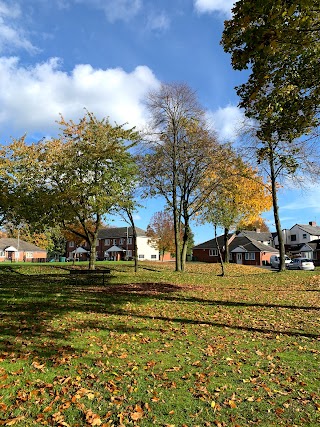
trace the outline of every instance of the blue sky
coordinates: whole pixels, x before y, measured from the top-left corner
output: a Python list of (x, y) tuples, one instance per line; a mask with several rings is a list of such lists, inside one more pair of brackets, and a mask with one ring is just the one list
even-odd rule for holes
[[(184, 82), (196, 91), (200, 102), (207, 111), (221, 140), (234, 140), (237, 127), (242, 117), (234, 87), (247, 79), (247, 74), (233, 71), (230, 64), (230, 56), (224, 53), (220, 43), (224, 20), (231, 16), (232, 1), (228, 0), (8, 0), (0, 0), (0, 115), (1, 143), (8, 141), (10, 136), (18, 137), (26, 133), (30, 139), (54, 135), (59, 131), (56, 122), (60, 112), (67, 119), (79, 119), (87, 108), (99, 117), (109, 117), (111, 121), (143, 127), (148, 118), (142, 101), (149, 90), (157, 88), (161, 82)], [(296, 223), (307, 223), (312, 220), (320, 222), (319, 186), (313, 186), (309, 192), (287, 187), (280, 192), (280, 213), (283, 228), (290, 228)], [(137, 227), (146, 228), (153, 213), (163, 209), (163, 202), (159, 199), (144, 201), (144, 209), (139, 210), (136, 220)], [(212, 227), (194, 224), (195, 242), (199, 243), (213, 237)], [(273, 230), (273, 213), (263, 215)], [(122, 225), (121, 221), (115, 220), (112, 225)]]

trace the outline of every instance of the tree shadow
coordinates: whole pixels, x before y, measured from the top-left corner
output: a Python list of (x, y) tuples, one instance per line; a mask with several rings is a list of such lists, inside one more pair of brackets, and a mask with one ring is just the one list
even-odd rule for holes
[[(0, 269), (6, 273), (0, 275), (0, 353), (14, 353), (20, 355), (30, 352), (40, 358), (51, 358), (60, 353), (73, 353), (77, 350), (66, 343), (70, 340), (71, 331), (63, 328), (53, 327), (51, 323), (71, 312), (110, 315), (114, 315), (124, 317), (129, 316), (135, 319), (139, 319), (161, 321), (187, 325), (201, 325), (268, 334), (282, 334), (292, 336), (301, 336), (313, 338), (318, 338), (317, 334), (300, 331), (275, 330), (268, 328), (259, 328), (232, 323), (201, 320), (156, 315), (152, 316), (137, 313), (126, 307), (128, 303), (143, 304), (148, 300), (167, 301), (174, 303), (198, 304), (211, 306), (280, 308), (310, 310), (319, 310), (320, 307), (308, 307), (302, 306), (214, 300), (186, 296), (183, 292), (187, 288), (169, 283), (131, 283), (127, 284), (115, 283), (109, 283), (103, 286), (99, 283), (84, 278), (75, 284), (69, 274), (31, 275), (24, 275), (15, 271)], [(117, 321), (109, 324), (107, 317), (102, 323), (98, 321), (86, 320), (81, 323), (83, 328), (93, 329), (97, 328), (124, 333), (134, 334), (151, 329), (144, 326)]]

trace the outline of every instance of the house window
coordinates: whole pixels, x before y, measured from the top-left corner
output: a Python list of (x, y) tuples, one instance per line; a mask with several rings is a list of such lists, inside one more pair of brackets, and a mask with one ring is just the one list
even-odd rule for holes
[(26, 252), (25, 255), (26, 258), (32, 258), (33, 257), (33, 253), (31, 252)]
[(0, 251), (0, 257), (5, 257), (5, 252), (4, 251)]
[(291, 241), (296, 241), (297, 240), (296, 235), (291, 235)]
[(117, 243), (117, 239), (113, 239), (113, 244), (116, 245)]
[(104, 241), (105, 245), (110, 245), (110, 239), (105, 239), (105, 243)]
[(124, 244), (124, 240), (122, 237), (119, 242), (120, 245), (123, 245)]
[(209, 249), (209, 256), (218, 256), (218, 250), (216, 249)]
[(144, 255), (143, 254), (139, 254), (139, 259), (144, 259)]
[(130, 236), (128, 239), (128, 244), (132, 244), (132, 239)]
[(126, 251), (127, 257), (132, 257), (132, 250), (128, 250)]
[(151, 255), (151, 259), (157, 259), (157, 255)]
[(310, 252), (306, 252), (302, 255), (305, 257), (309, 259), (312, 259), (313, 257), (313, 253), (311, 250)]
[(245, 253), (245, 260), (255, 260), (255, 253), (252, 253), (248, 252), (250, 253)]
[(305, 232), (302, 237), (304, 238), (302, 239), (307, 239), (307, 234)]
[(74, 241), (70, 241), (69, 243), (69, 247), (74, 247), (75, 246), (75, 242)]

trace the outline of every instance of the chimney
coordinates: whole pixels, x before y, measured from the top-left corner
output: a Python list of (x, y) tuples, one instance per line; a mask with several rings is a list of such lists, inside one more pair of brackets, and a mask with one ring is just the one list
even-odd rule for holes
[(255, 231), (256, 233), (260, 233), (261, 231), (261, 229), (260, 228), (256, 228)]
[(316, 226), (316, 222), (315, 221), (311, 221), (310, 220), (309, 225), (315, 227)]

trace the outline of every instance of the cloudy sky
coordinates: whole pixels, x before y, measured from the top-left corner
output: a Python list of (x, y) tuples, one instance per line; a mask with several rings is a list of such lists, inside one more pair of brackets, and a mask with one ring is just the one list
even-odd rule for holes
[[(113, 121), (139, 127), (144, 125), (147, 116), (142, 102), (147, 92), (158, 87), (161, 82), (184, 82), (197, 92), (200, 102), (207, 111), (221, 140), (234, 140), (236, 127), (242, 117), (234, 87), (247, 79), (247, 74), (233, 71), (230, 64), (230, 56), (224, 53), (220, 43), (224, 20), (231, 16), (232, 1), (227, 0), (14, 0), (0, 0), (0, 115), (1, 143), (8, 141), (11, 136), (18, 137), (26, 133), (31, 141), (58, 132), (56, 121), (61, 113), (67, 119), (78, 119), (83, 116), (85, 107), (100, 117), (108, 117)], [(320, 208), (314, 195), (320, 192), (316, 186), (309, 193), (293, 189), (283, 189), (280, 200), (280, 210), (283, 228), (289, 228), (296, 223), (305, 223), (316, 220), (320, 223)], [(137, 216), (137, 227), (146, 228), (153, 213), (163, 208), (161, 200), (147, 200)], [(194, 225), (196, 243), (210, 239), (214, 232), (208, 227)], [(274, 230), (272, 212), (263, 215)], [(114, 225), (121, 225), (115, 220)]]

